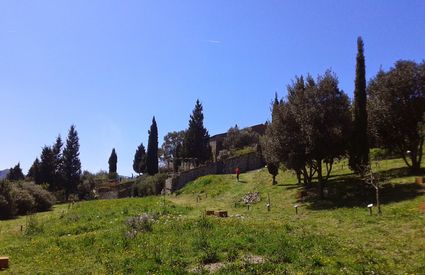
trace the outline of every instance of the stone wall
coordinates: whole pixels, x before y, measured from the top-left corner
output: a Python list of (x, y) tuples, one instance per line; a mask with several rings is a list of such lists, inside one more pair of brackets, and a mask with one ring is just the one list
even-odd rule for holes
[(235, 157), (220, 161), (201, 166), (188, 171), (181, 172), (167, 179), (165, 185), (164, 191), (167, 193), (170, 193), (182, 188), (189, 182), (194, 180), (199, 177), (212, 174), (233, 174), (237, 166), (240, 168), (241, 172), (244, 172), (257, 169), (262, 168), (265, 164), (263, 159), (259, 157), (257, 153), (253, 152), (248, 154), (237, 157)]

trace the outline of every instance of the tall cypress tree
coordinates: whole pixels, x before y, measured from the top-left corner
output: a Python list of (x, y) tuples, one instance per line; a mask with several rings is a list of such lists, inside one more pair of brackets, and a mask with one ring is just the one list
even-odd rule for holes
[(147, 171), (149, 175), (154, 175), (159, 172), (158, 171), (158, 133), (157, 124), (155, 120), (155, 117), (153, 117), (152, 124), (149, 131), (148, 145), (147, 152), (147, 160), (146, 158)]
[(76, 130), (74, 125), (71, 125), (66, 142), (66, 146), (63, 151), (63, 173), (64, 179), (66, 199), (68, 199), (69, 195), (77, 190), (77, 187), (80, 180), (81, 170), (81, 163), (79, 157), (79, 141), (78, 134)]
[(146, 168), (146, 152), (143, 143), (141, 143), (138, 147), (135, 154), (133, 162), (133, 169), (136, 173), (140, 174), (145, 172)]
[(116, 173), (117, 171), (117, 155), (115, 149), (113, 148), (108, 162), (109, 166), (109, 174), (111, 175)]
[(369, 147), (368, 136), (367, 111), (366, 107), (367, 105), (366, 84), (365, 67), (364, 46), (362, 38), (358, 36), (357, 45), (358, 50), (356, 60), (356, 72), (354, 96), (353, 109), (353, 129), (350, 149), (349, 164), (350, 167), (353, 171), (358, 172), (362, 171), (365, 166), (369, 164)]
[(194, 158), (198, 160), (201, 164), (210, 158), (209, 135), (207, 130), (204, 126), (203, 122), (204, 118), (203, 111), (203, 107), (198, 98), (196, 102), (195, 107), (190, 117), (188, 130), (186, 132), (183, 143), (183, 151), (184, 157), (189, 158)]

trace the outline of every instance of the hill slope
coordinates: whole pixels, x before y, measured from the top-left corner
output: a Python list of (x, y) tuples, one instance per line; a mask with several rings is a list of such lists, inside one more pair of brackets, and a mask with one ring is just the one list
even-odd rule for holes
[(9, 172), (9, 169), (3, 169), (5, 170), (0, 170), (0, 180), (2, 180), (6, 178)]
[[(11, 267), (8, 271), (18, 273), (66, 273), (70, 272), (83, 273), (176, 273), (199, 272), (202, 268), (224, 274), (235, 273), (282, 273), (286, 270), (291, 274), (298, 272), (323, 274), (342, 273), (373, 273), (398, 274), (406, 272), (419, 274), (425, 272), (425, 214), (419, 211), (419, 205), (425, 202), (424, 187), (412, 184), (413, 178), (405, 175), (401, 160), (388, 160), (376, 168), (383, 174), (391, 178), (391, 183), (387, 184), (382, 193), (383, 201), (383, 216), (369, 215), (365, 205), (373, 201), (373, 191), (367, 188), (354, 188), (353, 184), (359, 184), (343, 163), (335, 166), (335, 174), (328, 186), (327, 200), (320, 201), (315, 198), (312, 189), (300, 199), (302, 188), (296, 184), (295, 178), (290, 172), (281, 173), (278, 178), (278, 185), (272, 186), (270, 177), (264, 169), (240, 175), (242, 181), (237, 183), (233, 175), (212, 175), (200, 178), (189, 184), (176, 195), (157, 197), (82, 202), (72, 206), (58, 204), (53, 211), (38, 214), (32, 217), (0, 222), (0, 255), (11, 255)], [(248, 208), (240, 201), (247, 192), (259, 192), (261, 201)], [(205, 217), (201, 214), (207, 209), (226, 209), (232, 217), (227, 218)], [(127, 219), (147, 212), (154, 221), (145, 223)], [(266, 204), (269, 194), (271, 202), (271, 212), (267, 211)], [(295, 214), (293, 204), (300, 204), (299, 215)], [(24, 225), (24, 231), (20, 232), (20, 225)]]

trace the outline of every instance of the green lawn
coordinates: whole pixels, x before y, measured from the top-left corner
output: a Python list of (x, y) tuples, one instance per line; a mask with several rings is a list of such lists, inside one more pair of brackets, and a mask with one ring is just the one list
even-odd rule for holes
[[(277, 179), (279, 184), (272, 186), (270, 177), (265, 169), (242, 174), (240, 183), (231, 175), (213, 175), (200, 178), (189, 184), (175, 195), (169, 196), (81, 202), (74, 205), (57, 205), (52, 211), (6, 221), (0, 221), (0, 255), (8, 255), (11, 259), (11, 267), (5, 272), (18, 273), (75, 273), (79, 274), (96, 273), (183, 273), (213, 270), (222, 273), (282, 274), (286, 270), (290, 274), (332, 274), (336, 273), (349, 274), (425, 274), (425, 214), (419, 211), (420, 203), (425, 203), (424, 187), (414, 184), (414, 177), (408, 176), (400, 159), (382, 161), (379, 167), (374, 165), (377, 173), (385, 183), (382, 192), (383, 216), (369, 215), (366, 205), (373, 202), (374, 194), (370, 188), (357, 188), (360, 184), (355, 176), (351, 174), (344, 162), (335, 165), (334, 175), (330, 180), (326, 200), (318, 200), (314, 195), (314, 188), (307, 192), (308, 196), (300, 198), (301, 187), (297, 185), (294, 175), (289, 172), (281, 172)], [(125, 222), (128, 218), (147, 212), (154, 218), (150, 230), (133, 235), (129, 234), (131, 230)], [(249, 192), (259, 192), (262, 200), (248, 208), (240, 202), (242, 196)], [(202, 213), (207, 210), (228, 210), (230, 218), (204, 217)], [(269, 195), (271, 202), (271, 212), (267, 211), (266, 204)], [(295, 215), (294, 204), (299, 204), (299, 214)]]

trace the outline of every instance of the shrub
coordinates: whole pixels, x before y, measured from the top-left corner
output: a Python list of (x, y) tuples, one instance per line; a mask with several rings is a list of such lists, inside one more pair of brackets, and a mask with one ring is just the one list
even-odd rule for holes
[(22, 183), (22, 188), (27, 191), (34, 197), (35, 203), (35, 209), (38, 211), (45, 211), (50, 210), (55, 201), (55, 199), (53, 195), (49, 192), (41, 187), (32, 183)]
[(227, 135), (223, 142), (223, 147), (230, 150), (233, 149), (239, 149), (256, 144), (259, 142), (259, 135), (250, 128), (248, 128), (240, 130), (237, 125), (234, 127), (232, 127), (228, 130)]
[(27, 216), (26, 220), (25, 235), (29, 236), (39, 234), (44, 232), (44, 228), (43, 224), (38, 221), (34, 215), (30, 215), (28, 216)]
[(35, 207), (35, 201), (34, 197), (26, 190), (18, 187), (12, 187), (12, 196), (15, 202), (17, 210), (17, 214), (20, 215), (24, 215), (33, 212)]
[(96, 182), (94, 176), (92, 176), (82, 180), (81, 182), (77, 187), (78, 196), (80, 200), (88, 200), (95, 199), (96, 197), (94, 191), (96, 184)]
[(10, 183), (5, 181), (1, 181), (3, 182), (0, 182), (0, 219), (6, 219), (15, 216), (16, 212), (16, 205), (12, 195), (12, 188)]
[(165, 185), (165, 180), (167, 179), (168, 175), (164, 173), (159, 173), (152, 176), (143, 176), (138, 178), (135, 185), (135, 195), (142, 197), (143, 196), (156, 195), (160, 194)]
[(126, 237), (131, 239), (135, 237), (139, 232), (151, 232), (153, 228), (152, 225), (153, 227), (154, 218), (150, 215), (146, 213), (143, 213), (142, 215), (134, 217), (131, 217), (126, 220), (125, 223), (127, 226), (128, 230), (126, 234)]

